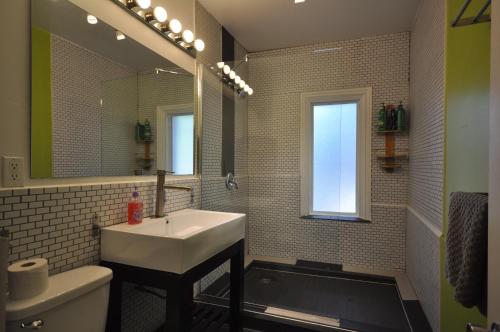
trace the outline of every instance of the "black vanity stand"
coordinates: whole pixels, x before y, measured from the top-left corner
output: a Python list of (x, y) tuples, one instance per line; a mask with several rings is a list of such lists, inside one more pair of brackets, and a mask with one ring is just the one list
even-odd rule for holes
[(105, 261), (101, 261), (101, 265), (112, 269), (113, 273), (110, 289), (110, 299), (106, 329), (109, 332), (121, 332), (122, 285), (124, 281), (166, 290), (166, 317), (165, 332), (186, 332), (191, 330), (193, 317), (193, 284), (229, 259), (230, 260), (230, 332), (242, 332), (243, 283), (244, 263), (244, 240), (240, 240), (231, 246), (191, 269), (183, 274), (179, 274), (143, 268)]

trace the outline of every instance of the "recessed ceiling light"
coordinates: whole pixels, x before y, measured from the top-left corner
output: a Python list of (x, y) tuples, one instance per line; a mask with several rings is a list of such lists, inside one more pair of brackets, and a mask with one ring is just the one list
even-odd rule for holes
[(301, 3), (305, 3), (306, 0), (294, 0), (294, 3), (297, 4)]

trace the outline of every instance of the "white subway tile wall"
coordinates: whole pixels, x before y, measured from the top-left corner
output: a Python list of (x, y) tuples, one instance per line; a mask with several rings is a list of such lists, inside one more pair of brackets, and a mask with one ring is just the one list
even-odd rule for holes
[[(115, 80), (110, 80), (102, 83), (103, 102), (102, 107), (102, 122), (100, 150), (101, 154), (101, 176), (133, 175), (137, 164), (135, 153), (136, 145), (134, 133), (134, 126), (137, 120), (137, 75), (127, 77)], [(99, 151), (99, 145), (95, 148)]]
[(411, 84), (410, 88), (412, 116), (409, 147), (410, 147), (409, 204), (420, 216), (408, 212), (407, 245), (407, 273), (429, 321), (434, 331), (439, 331), (440, 317), (440, 238), (425, 225), (420, 218), (424, 218), (438, 229), (442, 229), (443, 211), (444, 171), (445, 93), (444, 74), (445, 26), (445, 0), (422, 0), (411, 30)]
[(406, 272), (429, 322), (434, 331), (439, 331), (440, 325), (440, 239), (418, 217), (408, 210), (407, 219), (407, 263)]
[[(6, 190), (0, 189), (0, 227), (10, 231), (10, 242), (9, 263), (19, 260), (36, 257), (43, 257), (48, 259), (49, 265), (49, 273), (53, 274), (76, 268), (83, 265), (99, 263), (100, 236), (92, 231), (92, 218), (97, 215), (102, 226), (107, 226), (127, 221), (127, 204), (136, 185), (144, 202), (145, 216), (153, 215), (155, 190), (156, 186), (154, 182), (131, 183), (33, 188)], [(200, 184), (198, 180), (174, 180), (167, 183), (192, 186), (194, 191), (194, 200), (192, 205), (190, 193), (179, 191), (167, 191), (167, 202), (165, 210), (168, 212), (184, 208), (200, 208)]]
[[(256, 92), (249, 99), (249, 168), (250, 200), (249, 223), (250, 254), (257, 255), (300, 258), (333, 263), (342, 263), (380, 269), (405, 270), (405, 243), (408, 163), (404, 161), (402, 169), (389, 173), (384, 171), (376, 157), (377, 151), (384, 148), (384, 137), (376, 133), (376, 119), (381, 103), (398, 104), (401, 100), (406, 107), (409, 100), (409, 32), (388, 35), (261, 52), (250, 54), (249, 69), (249, 79)], [(307, 92), (352, 88), (373, 87), (372, 180), (372, 204), (378, 204), (372, 208), (372, 224), (365, 224), (304, 220), (300, 216), (300, 93)], [(408, 149), (408, 139), (406, 135), (397, 135), (396, 140), (397, 149)], [(331, 52), (314, 52), (316, 49), (336, 48)]]
[[(234, 154), (235, 170), (235, 179), (238, 183), (239, 189), (235, 191), (229, 191), (225, 185), (225, 178), (222, 174), (222, 100), (223, 89), (227, 90), (223, 93), (231, 93), (229, 89), (222, 84), (220, 80), (209, 68), (222, 60), (222, 27), (217, 21), (203, 6), (196, 2), (196, 11), (197, 33), (209, 46), (209, 52), (202, 52), (197, 60), (204, 65), (203, 73), (202, 96), (201, 104), (202, 110), (202, 142), (201, 179), (202, 192), (201, 203), (203, 209), (210, 210), (244, 213), (248, 214), (248, 169), (247, 165), (248, 121), (248, 113), (247, 98), (235, 97), (235, 150)], [(238, 74), (246, 81), (248, 73), (248, 65), (240, 62), (246, 54), (246, 50), (237, 42), (235, 42), (234, 51), (237, 65), (239, 62)], [(227, 262), (204, 278), (201, 284), (203, 290), (225, 272), (230, 271)], [(247, 234), (246, 244), (248, 244), (248, 232)]]
[[(130, 175), (133, 168), (134, 156), (132, 150), (115, 149), (116, 142), (128, 133), (127, 128), (120, 125), (127, 119), (133, 118), (134, 124), (137, 114), (137, 99), (132, 97), (136, 94), (137, 85), (126, 84), (131, 76), (135, 77), (136, 72), (124, 66), (53, 34), (51, 34), (51, 74), (52, 96), (52, 168), (54, 177), (97, 176), (102, 176), (102, 159), (105, 158), (106, 174), (111, 170), (110, 159), (114, 155), (118, 160), (126, 161), (113, 168), (120, 168), (121, 175)], [(113, 145), (113, 155), (101, 155), (101, 143)], [(104, 98), (116, 93), (122, 97), (127, 96), (116, 101), (119, 105), (112, 105)], [(112, 133), (124, 131), (119, 137), (110, 137)], [(123, 84), (110, 81), (127, 78)], [(119, 108), (121, 113), (112, 112), (111, 107)], [(114, 117), (114, 121), (107, 121), (110, 117)], [(95, 82), (107, 82), (102, 85)], [(108, 129), (105, 125), (112, 125)]]

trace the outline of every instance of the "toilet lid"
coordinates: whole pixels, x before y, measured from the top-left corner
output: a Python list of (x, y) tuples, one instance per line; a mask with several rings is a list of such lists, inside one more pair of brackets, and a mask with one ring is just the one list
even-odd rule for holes
[(87, 266), (57, 274), (49, 277), (49, 284), (47, 290), (41, 294), (31, 298), (20, 300), (12, 300), (8, 299), (6, 305), (6, 317), (7, 321), (13, 321), (22, 319), (42, 313), (67, 302), (91, 291), (109, 282), (112, 278), (112, 271), (108, 268), (97, 266)]

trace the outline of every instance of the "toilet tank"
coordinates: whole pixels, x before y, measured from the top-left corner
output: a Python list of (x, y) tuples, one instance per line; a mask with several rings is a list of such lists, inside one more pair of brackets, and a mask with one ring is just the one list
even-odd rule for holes
[(109, 293), (109, 284), (112, 277), (112, 271), (107, 268), (96, 266), (86, 266), (49, 277), (49, 286), (45, 292), (35, 297), (23, 300), (8, 300), (6, 307), (7, 332), (24, 332), (31, 329), (21, 328), (22, 324), (30, 324), (34, 322), (43, 322), (43, 327), (38, 331), (57, 332), (101, 332), (105, 331)]

